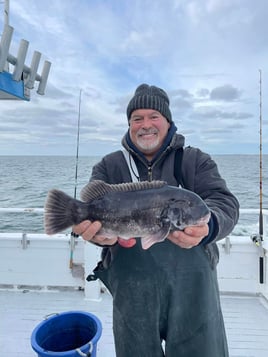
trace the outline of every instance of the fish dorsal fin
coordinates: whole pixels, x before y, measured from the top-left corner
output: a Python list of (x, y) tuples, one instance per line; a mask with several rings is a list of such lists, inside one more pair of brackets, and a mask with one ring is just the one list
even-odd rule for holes
[(87, 184), (82, 190), (80, 194), (81, 200), (85, 202), (89, 202), (96, 199), (103, 197), (105, 194), (113, 192), (127, 192), (134, 191), (151, 189), (160, 188), (166, 185), (166, 182), (162, 181), (151, 181), (133, 182), (117, 184), (109, 184), (103, 181), (99, 180), (95, 180)]

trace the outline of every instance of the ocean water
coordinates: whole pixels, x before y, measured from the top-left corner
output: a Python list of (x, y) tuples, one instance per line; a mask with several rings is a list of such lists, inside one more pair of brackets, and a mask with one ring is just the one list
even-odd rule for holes
[[(83, 186), (88, 182), (93, 165), (100, 160), (100, 157), (80, 157), (78, 163), (77, 180), (75, 180), (76, 164), (76, 158), (72, 157), (52, 156), (0, 156), (0, 207), (26, 208), (33, 207), (43, 208), (48, 190), (54, 188), (58, 188), (73, 196), (76, 187), (77, 197), (79, 197), (79, 193)], [(226, 181), (229, 188), (237, 197), (240, 203), (241, 208), (259, 208), (260, 194), (260, 180), (259, 157), (256, 155), (219, 155), (212, 158), (217, 162), (219, 170), (222, 176)], [(37, 232), (43, 232), (43, 215), (32, 213), (23, 214), (19, 213), (4, 213), (0, 212), (0, 232), (19, 232), (24, 231), (28, 233)], [(258, 216), (242, 215), (233, 233), (236, 234), (246, 234), (258, 233)], [(264, 155), (262, 162), (262, 194), (263, 208), (268, 209), (268, 155)]]

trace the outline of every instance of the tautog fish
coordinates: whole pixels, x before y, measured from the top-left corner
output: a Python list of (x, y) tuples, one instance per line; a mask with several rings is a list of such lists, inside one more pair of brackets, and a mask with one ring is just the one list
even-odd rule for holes
[(160, 181), (114, 184), (108, 184), (102, 181), (97, 180), (91, 182), (84, 187), (81, 192), (81, 201), (73, 198), (61, 191), (54, 189), (49, 191), (45, 206), (45, 230), (47, 234), (54, 234), (62, 231), (87, 219), (94, 221), (99, 220), (102, 224), (101, 230), (98, 234), (111, 238), (118, 237), (127, 240), (134, 237), (141, 238), (141, 242), (143, 249), (147, 249), (155, 243), (163, 241), (171, 231), (178, 230), (183, 230), (186, 226), (198, 225), (209, 222), (210, 212), (204, 201), (194, 192), (184, 189), (167, 185), (164, 181)]

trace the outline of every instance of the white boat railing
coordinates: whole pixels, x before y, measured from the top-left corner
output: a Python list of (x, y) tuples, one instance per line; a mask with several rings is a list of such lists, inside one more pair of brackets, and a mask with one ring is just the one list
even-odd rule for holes
[[(28, 214), (26, 213), (33, 214), (43, 214), (44, 212), (44, 208), (32, 207), (25, 208), (17, 207), (0, 207), (0, 213), (11, 213), (9, 214), (15, 213)], [(267, 237), (268, 221), (268, 209), (264, 209), (262, 210), (263, 220), (263, 242), (268, 244), (266, 237)], [(245, 214), (250, 214), (248, 215), (256, 216), (256, 223), (257, 221), (260, 213), (259, 209), (251, 208), (248, 209), (242, 208), (240, 210), (240, 217)], [(0, 233), (1, 231), (1, 226), (0, 228)], [(258, 232), (255, 233), (258, 234)]]
[(42, 213), (44, 212), (44, 208), (30, 208), (32, 207), (26, 208), (13, 208), (15, 207), (7, 208), (1, 208), (0, 206), (0, 212), (5, 213), (39, 213), (37, 214)]
[[(74, 240), (70, 232), (49, 236), (44, 233), (34, 233), (22, 231), (5, 231), (0, 227), (0, 248), (2, 256), (0, 263), (0, 285), (10, 286), (35, 286), (49, 287), (53, 286), (66, 287), (80, 287), (84, 289), (86, 298), (93, 299), (99, 299), (100, 293), (100, 286), (98, 282), (87, 283), (85, 279), (92, 271), (100, 258), (101, 248), (85, 242), (80, 238)], [(260, 236), (258, 231), (259, 209), (240, 209), (240, 218), (244, 215), (254, 215), (253, 227), (255, 231), (249, 235), (233, 233), (218, 242), (220, 254), (220, 261), (218, 267), (218, 275), (221, 292), (230, 292), (250, 294), (260, 294), (268, 299), (268, 264), (266, 263), (268, 251), (267, 227), (268, 221), (268, 210), (263, 208), (263, 240), (259, 240)], [(15, 213), (40, 215), (44, 213), (44, 208), (0, 208), (0, 212), (11, 214)], [(74, 269), (69, 268), (70, 253), (73, 246), (74, 252)], [(260, 263), (261, 259), (263, 264), (262, 272), (260, 272)], [(264, 281), (260, 283), (261, 274)], [(81, 274), (76, 274), (78, 268)]]

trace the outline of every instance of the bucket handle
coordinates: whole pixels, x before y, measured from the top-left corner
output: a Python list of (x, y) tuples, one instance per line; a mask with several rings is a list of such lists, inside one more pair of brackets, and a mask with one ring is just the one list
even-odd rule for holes
[(85, 357), (91, 357), (91, 354), (93, 350), (93, 345), (91, 341), (88, 343), (89, 347), (89, 351), (86, 353), (82, 352), (79, 347), (78, 349), (77, 347), (76, 351), (80, 356)]
[(59, 315), (59, 313), (51, 313), (46, 315), (45, 315), (43, 319), (46, 320), (55, 315)]

